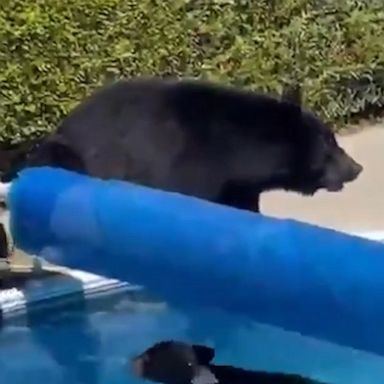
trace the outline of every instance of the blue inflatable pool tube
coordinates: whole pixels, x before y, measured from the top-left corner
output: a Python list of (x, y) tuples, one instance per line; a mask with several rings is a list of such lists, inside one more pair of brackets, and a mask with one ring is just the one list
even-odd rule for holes
[(28, 252), (39, 254), (54, 262), (142, 285), (175, 306), (189, 310), (213, 308), (235, 314), (247, 319), (276, 326), (335, 343), (384, 355), (384, 245), (379, 243), (290, 220), (282, 220), (218, 205), (187, 196), (157, 190), (119, 181), (105, 181), (62, 170), (44, 167), (24, 170), (10, 188), (8, 203), (11, 214), (11, 229), (17, 246)]

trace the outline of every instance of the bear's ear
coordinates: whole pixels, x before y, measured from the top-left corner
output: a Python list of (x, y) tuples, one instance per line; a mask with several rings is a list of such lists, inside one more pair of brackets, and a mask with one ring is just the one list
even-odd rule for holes
[(283, 101), (281, 101), (280, 106), (280, 116), (283, 122), (290, 123), (295, 122), (296, 124), (301, 123), (302, 117), (302, 110), (301, 106), (289, 102)]
[(215, 352), (213, 348), (208, 347), (200, 345), (192, 345), (193, 350), (196, 356), (196, 357), (198, 364), (203, 365), (207, 365), (211, 362), (215, 355)]
[(302, 103), (302, 90), (300, 85), (296, 83), (294, 84), (286, 85), (284, 86), (281, 98), (282, 101), (293, 104), (297, 106), (301, 107)]

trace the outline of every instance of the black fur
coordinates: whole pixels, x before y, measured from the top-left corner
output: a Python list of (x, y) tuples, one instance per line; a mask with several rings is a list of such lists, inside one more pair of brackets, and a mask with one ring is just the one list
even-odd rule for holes
[(218, 384), (230, 384), (234, 383), (239, 384), (322, 384), (317, 381), (312, 380), (299, 375), (273, 372), (253, 371), (243, 369), (231, 366), (227, 366), (210, 364), (208, 367), (215, 377), (216, 377)]
[(0, 174), (1, 182), (8, 182), (14, 179), (22, 168), (24, 168), (29, 154), (35, 151), (39, 143), (39, 138), (31, 141), (10, 145), (5, 145), (3, 143), (0, 147)]
[(139, 377), (156, 382), (167, 384), (189, 384), (191, 383), (210, 384), (321, 384), (319, 382), (299, 375), (275, 372), (253, 371), (243, 369), (228, 365), (216, 365), (212, 363), (215, 353), (214, 349), (205, 346), (197, 345), (190, 345), (185, 343), (172, 341), (166, 341), (155, 344), (143, 353), (133, 358), (132, 363), (133, 372)]
[(266, 190), (281, 189), (290, 190), (305, 194), (313, 194), (319, 189), (340, 190), (344, 183), (356, 179), (362, 168), (339, 147), (331, 130), (312, 114), (288, 100), (289, 94), (281, 100), (255, 93), (201, 82), (152, 79), (137, 79), (118, 82), (100, 90), (84, 101), (62, 122), (57, 131), (30, 156), (28, 166), (53, 165), (86, 173), (101, 178), (124, 179), (152, 187), (186, 194), (244, 209), (259, 210), (259, 194)]
[(0, 226), (0, 259), (7, 259), (9, 255), (9, 248), (8, 239), (4, 226), (5, 225), (1, 223)]

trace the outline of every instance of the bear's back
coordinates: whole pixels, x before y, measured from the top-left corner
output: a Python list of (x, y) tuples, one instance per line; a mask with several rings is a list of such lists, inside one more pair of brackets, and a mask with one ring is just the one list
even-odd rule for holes
[(97, 91), (84, 101), (67, 116), (59, 127), (57, 132), (62, 132), (66, 135), (81, 140), (82, 130), (87, 137), (90, 129), (95, 135), (122, 137), (129, 129), (140, 129), (163, 130), (163, 125), (171, 122), (187, 133), (205, 140), (209, 137), (217, 140), (217, 135), (225, 137), (230, 132), (237, 135), (270, 136), (280, 135), (285, 136), (287, 129), (281, 129), (288, 123), (287, 116), (297, 116), (298, 110), (295, 106), (280, 101), (269, 96), (252, 92), (229, 87), (220, 86), (196, 80), (165, 80), (153, 78), (122, 80)]

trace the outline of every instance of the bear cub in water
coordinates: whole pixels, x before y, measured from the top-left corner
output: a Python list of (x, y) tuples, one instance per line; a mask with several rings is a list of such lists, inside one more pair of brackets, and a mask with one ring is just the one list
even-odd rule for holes
[(185, 343), (172, 341), (165, 341), (154, 345), (143, 353), (135, 357), (131, 361), (131, 368), (134, 374), (139, 377), (156, 382), (166, 384), (322, 384), (316, 381), (297, 375), (280, 373), (270, 373), (262, 371), (251, 371), (226, 365), (216, 365), (212, 363), (215, 353), (214, 349), (205, 346), (197, 345), (189, 345)]
[(363, 167), (350, 157), (337, 143), (334, 134), (320, 119), (310, 112), (301, 108), (299, 98), (294, 102), (287, 96), (280, 100), (266, 95), (230, 87), (226, 87), (196, 80), (167, 80), (155, 78), (140, 78), (119, 81), (96, 92), (77, 106), (63, 121), (56, 132), (49, 136), (30, 156), (27, 166), (51, 165), (89, 174), (96, 177), (121, 179), (152, 187), (193, 196), (242, 209), (259, 211), (259, 195), (264, 191), (282, 189), (310, 195), (321, 189), (336, 191), (342, 189), (344, 184), (356, 180)]

